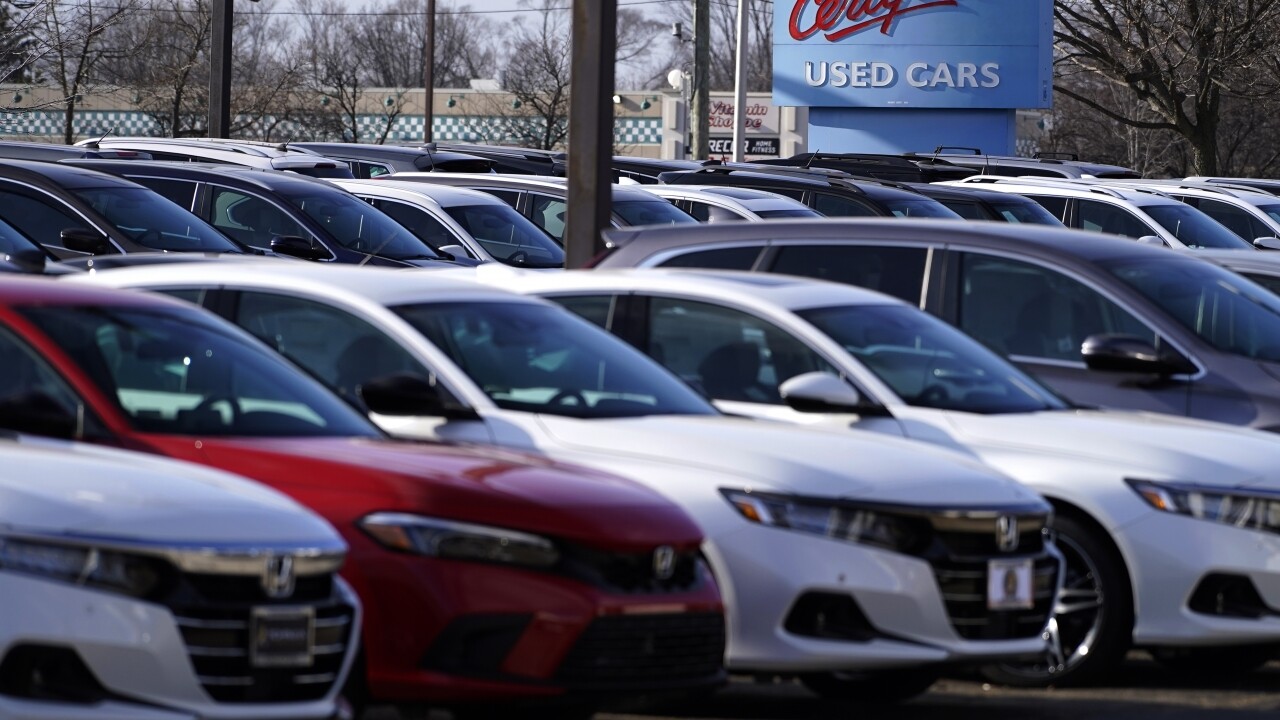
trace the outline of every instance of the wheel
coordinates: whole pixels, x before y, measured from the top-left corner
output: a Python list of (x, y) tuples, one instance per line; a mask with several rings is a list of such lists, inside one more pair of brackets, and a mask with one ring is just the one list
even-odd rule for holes
[(1053, 520), (1057, 546), (1065, 558), (1065, 574), (1062, 589), (1046, 631), (1049, 649), (1044, 659), (1032, 662), (1002, 664), (983, 667), (982, 674), (992, 681), (1009, 685), (1027, 687), (1079, 685), (1090, 681), (1118, 665), (1131, 645), (1133, 621), (1133, 600), (1128, 578), (1117, 552), (1102, 532), (1091, 524), (1069, 515), (1060, 515)]
[(1201, 678), (1224, 679), (1254, 671), (1274, 659), (1280, 659), (1280, 645), (1249, 645), (1245, 646), (1178, 648), (1152, 648), (1150, 652), (1154, 659), (1167, 669), (1176, 673)]
[(850, 672), (817, 673), (802, 675), (799, 679), (809, 690), (826, 699), (854, 702), (864, 704), (887, 704), (905, 701), (923, 693), (938, 679), (940, 671), (930, 668), (909, 668), (911, 669)]

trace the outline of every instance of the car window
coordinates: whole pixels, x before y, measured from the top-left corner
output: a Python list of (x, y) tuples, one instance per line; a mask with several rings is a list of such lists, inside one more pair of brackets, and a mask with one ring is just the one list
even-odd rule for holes
[(887, 207), (891, 215), (895, 217), (959, 219), (958, 215), (939, 203), (930, 198), (923, 197), (906, 199), (894, 197), (882, 199), (883, 204)]
[(846, 244), (790, 244), (779, 246), (770, 272), (816, 278), (853, 285), (883, 292), (916, 305), (920, 303), (928, 250), (924, 248), (892, 247)]
[(706, 268), (732, 270), (751, 270), (764, 247), (746, 246), (744, 247), (718, 248), (684, 253), (668, 259), (659, 264), (660, 267), (677, 267)]
[(1185, 204), (1175, 203), (1143, 205), (1139, 208), (1143, 211), (1186, 246), (1193, 248), (1254, 249), (1250, 241), (1236, 235), (1198, 210)]
[(1060, 221), (1065, 221), (1066, 215), (1067, 199), (1062, 197), (1045, 196), (1037, 195), (1024, 195), (1034, 201)]
[(92, 187), (73, 189), (75, 195), (93, 208), (95, 212), (133, 242), (152, 250), (188, 252), (241, 252), (240, 248), (189, 211), (173, 203), (164, 200), (151, 190), (141, 187)]
[(82, 408), (82, 403), (73, 390), (46, 361), (6, 329), (0, 328), (0, 374), (0, 413), (6, 404), (28, 401), (35, 395), (44, 395), (68, 413), (73, 415)]
[(700, 222), (709, 223), (742, 221), (746, 219), (732, 211), (715, 205), (699, 201), (688, 201), (687, 212)]
[(566, 223), (566, 202), (561, 199), (537, 193), (529, 193), (529, 217), (533, 223), (557, 240), (563, 239)]
[(130, 177), (131, 180), (147, 187), (183, 208), (189, 210), (193, 210), (196, 191), (198, 186), (198, 182), (167, 178), (145, 177)]
[(1242, 272), (1241, 275), (1265, 288), (1274, 294), (1280, 295), (1280, 276), (1257, 273)]
[(996, 200), (989, 203), (1005, 222), (1049, 225), (1062, 227), (1061, 221), (1047, 210), (1044, 206), (1034, 202), (1009, 202)]
[(579, 316), (606, 330), (610, 330), (613, 309), (616, 302), (617, 296), (613, 295), (586, 295), (582, 296), (556, 296), (547, 298)]
[(960, 329), (1002, 355), (1081, 362), (1081, 344), (1090, 335), (1104, 333), (1130, 335), (1157, 345), (1156, 334), (1131, 314), (1092, 288), (1056, 270), (1026, 262), (966, 252), (962, 257), (960, 282), (961, 294), (958, 317)]
[(311, 239), (311, 235), (303, 226), (274, 204), (260, 197), (219, 186), (210, 186), (211, 208), (210, 224), (242, 243), (258, 249), (269, 249), (272, 238), (278, 236), (293, 236)]
[(47, 257), (47, 252), (15, 226), (0, 219), (0, 255), (17, 255), (23, 253), (38, 253)]
[(473, 189), (484, 192), (497, 198), (514, 208), (518, 205), (520, 197), (520, 191), (507, 190), (494, 188), (474, 187)]
[(612, 211), (624, 224), (629, 226), (656, 225), (696, 224), (698, 221), (685, 212), (662, 199), (656, 198), (652, 200), (624, 200), (614, 201), (612, 205)]
[(1177, 198), (1198, 209), (1242, 239), (1251, 242), (1255, 239), (1262, 237), (1272, 237), (1275, 233), (1267, 228), (1250, 213), (1244, 209), (1219, 200), (1206, 198)]
[(961, 217), (970, 220), (988, 220), (992, 219), (977, 202), (964, 200), (946, 198), (937, 200), (937, 201)]
[(369, 323), (349, 313), (319, 302), (265, 292), (241, 292), (233, 321), (274, 348), (349, 401), (358, 403), (357, 387), (374, 379), (398, 373), (409, 373), (428, 377), (432, 374), (396, 342)]
[(334, 241), (348, 250), (399, 260), (439, 258), (439, 254), (407, 229), (367, 203), (347, 192), (325, 184), (309, 185), (304, 188), (282, 189), (281, 193), (290, 204), (304, 213)]
[(92, 229), (91, 225), (64, 204), (50, 197), (37, 195), (36, 193), (7, 186), (0, 186), (0, 217), (37, 242), (49, 248), (64, 249), (60, 234), (65, 229)]
[(148, 288), (148, 291), (156, 292), (197, 305), (202, 305), (206, 294), (207, 290), (203, 288)]
[(407, 203), (390, 200), (360, 196), (374, 207), (383, 212), (402, 225), (438, 252), (440, 248), (449, 245), (461, 246), (465, 249), (465, 245), (438, 219), (425, 209)]
[(875, 216), (880, 214), (869, 204), (842, 196), (829, 193), (818, 192), (814, 194), (812, 205), (815, 210), (825, 216), (832, 217), (852, 217)]
[(713, 304), (674, 298), (650, 297), (648, 323), (649, 332), (644, 348), (645, 352), (690, 384), (717, 400), (783, 405), (778, 386), (784, 381), (802, 373), (817, 371), (836, 372), (833, 367), (801, 341), (771, 323), (742, 311)]
[(444, 207), (444, 211), (496, 260), (512, 266), (534, 268), (548, 268), (563, 267), (565, 260), (564, 252), (555, 240), (528, 219), (509, 206), (496, 204), (457, 205)]
[(336, 156), (329, 156), (335, 159), (339, 159), (349, 164), (351, 172), (355, 178), (362, 179), (368, 179), (392, 174), (392, 170), (387, 166), (382, 164), (345, 158), (341, 158)]
[(1082, 229), (1114, 235), (1136, 238), (1157, 234), (1155, 230), (1142, 221), (1129, 210), (1123, 207), (1093, 200), (1079, 199), (1077, 203), (1077, 226)]

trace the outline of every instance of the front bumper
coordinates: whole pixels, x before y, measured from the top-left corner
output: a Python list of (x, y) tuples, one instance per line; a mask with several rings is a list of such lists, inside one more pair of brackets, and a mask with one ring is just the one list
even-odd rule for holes
[[(67, 720), (116, 718), (142, 720), (196, 719), (327, 720), (338, 714), (337, 695), (355, 652), (343, 650), (339, 668), (316, 699), (287, 702), (218, 702), (211, 697), (209, 687), (198, 675), (186, 640), (171, 610), (165, 606), (14, 573), (0, 572), (0, 597), (4, 597), (4, 612), (0, 614), (0, 664), (17, 652), (52, 650), (74, 659), (71, 664), (86, 671), (94, 688), (92, 702), (72, 691), (64, 695), (26, 692), (12, 676), (0, 696), (0, 717)], [(354, 595), (340, 582), (337, 591), (355, 608)], [(351, 619), (353, 631), (358, 630), (358, 614)], [(75, 691), (86, 683), (75, 682)]]
[[(974, 640), (963, 638), (954, 625), (933, 566), (922, 559), (782, 529), (741, 524), (736, 529), (714, 538), (708, 551), (727, 605), (728, 637), (726, 664), (731, 671), (792, 673), (901, 668), (924, 665), (978, 663), (1043, 655), (1046, 643), (1041, 635), (1058, 581), (1060, 560), (1055, 550), (1040, 553), (1037, 568), (1052, 567), (1052, 576), (1036, 605), (1042, 610), (1034, 624), (1022, 626), (1014, 639)], [(874, 631), (856, 639), (804, 636), (788, 629), (788, 618), (801, 599), (814, 593), (851, 599)]]

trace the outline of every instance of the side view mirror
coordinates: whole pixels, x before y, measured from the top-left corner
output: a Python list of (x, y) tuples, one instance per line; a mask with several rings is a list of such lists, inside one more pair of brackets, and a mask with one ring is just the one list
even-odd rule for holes
[(1152, 245), (1162, 247), (1168, 247), (1167, 243), (1160, 237), (1153, 235), (1147, 235), (1138, 238), (1137, 241), (1142, 244)]
[(327, 250), (310, 240), (299, 236), (274, 236), (270, 242), (270, 248), (278, 254), (309, 260), (317, 260), (326, 259), (330, 256)]
[(1196, 373), (1197, 367), (1188, 360), (1180, 356), (1160, 352), (1150, 342), (1137, 337), (1114, 334), (1099, 334), (1087, 337), (1082, 344), (1081, 352), (1086, 365), (1090, 370), (1154, 374), (1162, 376)]
[(109, 252), (111, 247), (107, 238), (98, 231), (85, 228), (68, 228), (62, 230), (59, 235), (62, 246), (72, 251), (96, 255), (103, 254)]
[(435, 248), (437, 252), (444, 254), (455, 260), (463, 260), (471, 258), (461, 245), (451, 244)]
[(873, 414), (880, 408), (865, 404), (862, 397), (856, 389), (835, 375), (825, 372), (810, 372), (795, 376), (783, 382), (779, 387), (779, 393), (788, 406), (799, 412), (818, 413), (844, 413)]
[(45, 254), (36, 248), (24, 248), (12, 253), (5, 255), (3, 259), (25, 272), (40, 273), (44, 272), (46, 266), (47, 258)]
[(370, 413), (391, 416), (438, 416), (454, 419), (477, 419), (476, 414), (471, 409), (461, 405), (432, 379), (410, 373), (401, 373), (373, 379), (360, 385), (356, 392)]
[(64, 439), (77, 439), (81, 434), (81, 423), (76, 414), (70, 411), (46, 393), (38, 391), (29, 391), (0, 399), (0, 428), (27, 434)]
[(1280, 238), (1274, 237), (1259, 237), (1254, 240), (1252, 244), (1258, 249), (1267, 250), (1280, 250)]

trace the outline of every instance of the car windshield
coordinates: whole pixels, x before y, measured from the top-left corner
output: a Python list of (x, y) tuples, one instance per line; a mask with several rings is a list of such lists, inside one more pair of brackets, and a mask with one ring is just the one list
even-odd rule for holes
[(0, 218), (0, 255), (38, 255), (47, 257), (46, 251), (16, 228)]
[(842, 346), (910, 405), (985, 414), (1019, 413), (1066, 408), (1065, 404), (1037, 382), (979, 343), (947, 324), (914, 308), (900, 305), (860, 305), (830, 307), (798, 311), (799, 315)]
[(1180, 203), (1141, 206), (1141, 209), (1172, 235), (1189, 248), (1245, 249), (1254, 249), (1252, 245), (1197, 209)]
[(294, 436), (376, 436), (380, 434), (366, 418), (278, 356), (232, 329), (219, 327), (195, 308), (35, 306), (19, 308), (22, 315), (56, 343), (105, 394), (114, 400), (137, 431), (150, 433), (215, 436), (281, 437)]
[(162, 251), (236, 253), (243, 252), (239, 246), (193, 214), (150, 189), (139, 187), (89, 187), (74, 190), (75, 194), (90, 206), (110, 224), (133, 241), (147, 248)]
[(327, 191), (323, 188), (309, 188), (305, 191), (290, 190), (282, 193), (288, 201), (314, 220), (342, 247), (358, 252), (399, 260), (441, 258), (432, 248), (401, 225), (371, 205), (342, 190), (334, 189)]
[(1101, 263), (1109, 272), (1150, 300), (1175, 320), (1212, 346), (1223, 352), (1269, 362), (1280, 362), (1280, 299), (1262, 287), (1221, 267), (1175, 256), (1172, 260), (1149, 258)]
[(959, 219), (961, 216), (941, 204), (929, 198), (912, 199), (882, 198), (881, 201), (895, 217)]
[(621, 219), (627, 226), (656, 225), (697, 224), (697, 220), (665, 200), (656, 199), (651, 201), (643, 200), (615, 201), (612, 206), (613, 213)]
[(500, 408), (581, 418), (612, 418), (657, 415), (716, 414), (713, 407), (680, 380), (629, 345), (561, 308), (532, 302), (473, 302), (407, 305), (391, 308), (452, 359)]
[(563, 267), (565, 260), (564, 251), (551, 237), (510, 206), (505, 204), (482, 204), (444, 207), (445, 212), (452, 218), (492, 256), (498, 261), (513, 266), (537, 268)]
[(1258, 209), (1265, 213), (1273, 222), (1280, 223), (1280, 205), (1276, 204), (1269, 204), (1265, 205), (1257, 205)]
[(823, 217), (819, 212), (806, 208), (792, 208), (790, 209), (764, 210), (753, 211), (757, 216), (762, 219), (800, 217), (812, 218), (817, 217)]
[(995, 201), (989, 202), (992, 208), (1005, 222), (1014, 223), (1049, 225), (1061, 227), (1064, 224), (1037, 202), (1029, 201), (1024, 203)]

